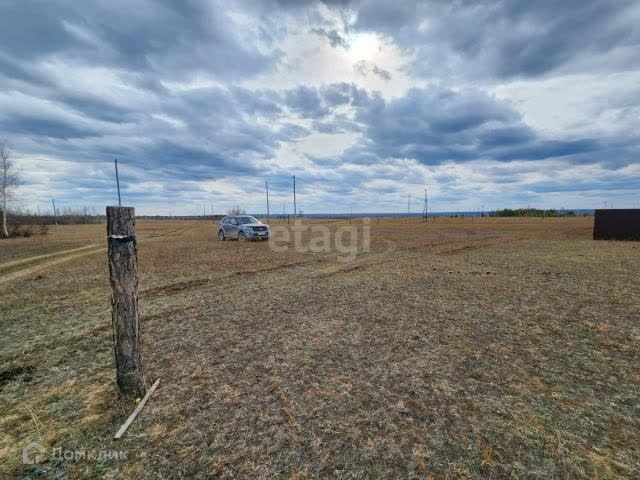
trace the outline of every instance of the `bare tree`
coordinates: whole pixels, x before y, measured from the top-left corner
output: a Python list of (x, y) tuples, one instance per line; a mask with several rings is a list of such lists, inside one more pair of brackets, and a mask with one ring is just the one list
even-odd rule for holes
[(6, 141), (1, 141), (0, 146), (0, 193), (2, 204), (2, 229), (0, 233), (0, 237), (5, 238), (9, 237), (7, 226), (7, 208), (8, 202), (19, 183), (19, 179), (14, 162), (11, 157), (11, 152), (6, 143)]
[(228, 215), (239, 215), (246, 214), (246, 211), (238, 206), (236, 206), (231, 208), (227, 210)]

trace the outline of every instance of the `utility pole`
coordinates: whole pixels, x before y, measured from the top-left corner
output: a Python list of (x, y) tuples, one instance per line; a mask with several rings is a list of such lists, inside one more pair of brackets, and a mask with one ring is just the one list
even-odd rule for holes
[(269, 199), (269, 192), (268, 181), (266, 180), (265, 179), (266, 198), (267, 218), (267, 223), (270, 223), (270, 218)]
[(54, 224), (57, 225), (57, 215), (56, 210), (55, 201), (56, 200), (52, 199), (53, 208)]
[(119, 181), (118, 168), (118, 160), (116, 159), (114, 159), (115, 167), (116, 181), (117, 185), (118, 201), (118, 206), (121, 206), (121, 198)]
[(427, 188), (425, 188), (424, 191), (424, 220), (426, 224), (428, 221), (428, 203)]
[(294, 209), (294, 219), (295, 219), (297, 214), (296, 199), (296, 188), (295, 175), (293, 175), (293, 191)]

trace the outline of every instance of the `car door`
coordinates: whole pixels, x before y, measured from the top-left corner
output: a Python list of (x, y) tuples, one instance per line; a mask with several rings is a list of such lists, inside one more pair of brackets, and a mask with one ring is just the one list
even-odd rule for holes
[(237, 238), (239, 230), (238, 222), (237, 219), (232, 217), (228, 221), (228, 236), (231, 238)]
[(220, 228), (223, 232), (224, 236), (228, 237), (229, 235), (229, 228), (228, 221), (229, 221), (228, 217), (224, 217), (221, 221), (220, 224)]

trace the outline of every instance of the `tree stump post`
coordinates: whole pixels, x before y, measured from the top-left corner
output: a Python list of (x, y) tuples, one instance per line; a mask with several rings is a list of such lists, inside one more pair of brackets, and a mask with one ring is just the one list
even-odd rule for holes
[(141, 350), (141, 340), (139, 326), (138, 297), (137, 244), (135, 230), (135, 209), (131, 207), (108, 206), (106, 209), (109, 270), (112, 293), (111, 301), (112, 305), (112, 321), (115, 355), (117, 383), (121, 394), (128, 397), (141, 398), (145, 395), (145, 386)]

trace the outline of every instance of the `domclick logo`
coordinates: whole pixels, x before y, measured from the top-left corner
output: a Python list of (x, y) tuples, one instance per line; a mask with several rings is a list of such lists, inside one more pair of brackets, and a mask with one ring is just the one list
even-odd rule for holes
[(83, 460), (103, 462), (117, 460), (126, 460), (127, 456), (126, 452), (119, 450), (98, 449), (82, 450), (64, 450), (59, 447), (54, 447), (50, 455), (47, 455), (47, 450), (40, 443), (32, 442), (23, 448), (22, 455), (22, 459), (24, 464), (30, 465), (42, 463), (49, 459), (57, 461), (79, 461)]
[(337, 252), (337, 261), (344, 262), (353, 261), (359, 252), (365, 253), (370, 251), (370, 219), (363, 217), (360, 229), (358, 225), (348, 225), (337, 227), (333, 233), (328, 226), (322, 225), (304, 224), (297, 219), (293, 226), (275, 226), (271, 228), (271, 236), (269, 240), (270, 248), (276, 252), (284, 252), (291, 248), (291, 237), (293, 237), (293, 247), (297, 253), (326, 253)]
[(22, 455), (22, 460), (24, 464), (29, 464), (29, 465), (41, 463), (45, 461), (46, 457), (46, 448), (36, 442), (32, 442), (23, 448)]

